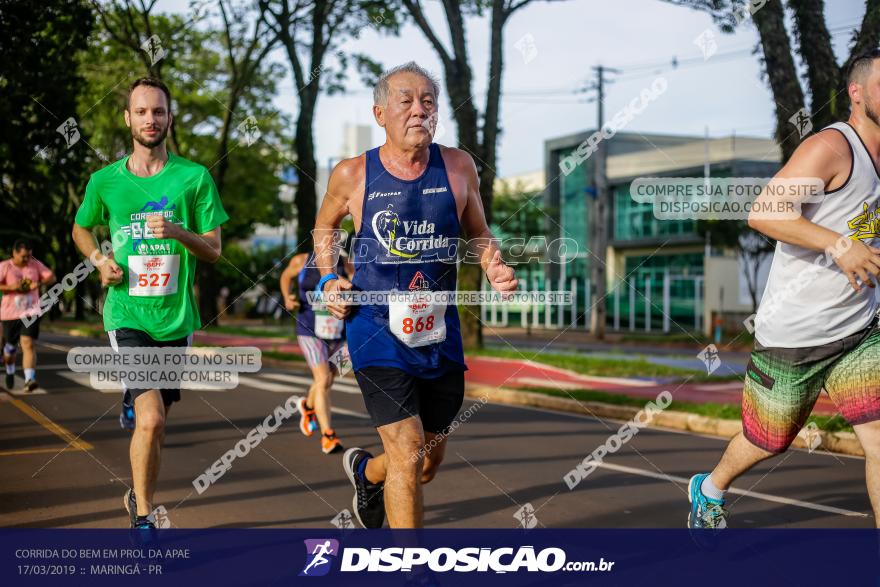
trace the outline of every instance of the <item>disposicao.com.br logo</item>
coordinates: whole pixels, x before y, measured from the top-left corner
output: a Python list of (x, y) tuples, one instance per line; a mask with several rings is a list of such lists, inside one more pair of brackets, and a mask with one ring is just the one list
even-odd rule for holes
[[(507, 573), (523, 571), (532, 572), (578, 571), (587, 572), (600, 572), (611, 571), (615, 563), (611, 561), (567, 561), (565, 551), (560, 548), (551, 547), (536, 551), (533, 546), (489, 548), (485, 547), (467, 547), (458, 549), (449, 547), (432, 548), (412, 547), (363, 548), (359, 547), (343, 547), (339, 572), (410, 572), (415, 567), (425, 567), (434, 573), (455, 572), (482, 572)], [(330, 539), (305, 540), (308, 555), (305, 567), (299, 576), (319, 576), (329, 572), (332, 560), (338, 554), (338, 542)]]
[(326, 575), (330, 570), (332, 566), (332, 562), (338, 554), (339, 550), (339, 544), (337, 540), (331, 539), (304, 539), (307, 555), (306, 563), (299, 576), (308, 576), (310, 577)]

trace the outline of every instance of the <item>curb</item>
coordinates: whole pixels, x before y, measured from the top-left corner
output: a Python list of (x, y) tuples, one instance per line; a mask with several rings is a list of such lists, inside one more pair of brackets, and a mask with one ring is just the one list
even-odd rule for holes
[[(625, 421), (632, 420), (641, 409), (633, 406), (624, 406), (588, 401), (581, 401), (531, 392), (469, 384), (466, 388), (466, 397), (484, 399), (496, 403), (532, 407)], [(703, 434), (728, 439), (743, 431), (741, 421), (724, 419), (670, 410), (656, 412), (647, 426), (653, 428), (678, 430)], [(792, 446), (798, 448), (822, 451), (860, 457), (864, 457), (864, 451), (854, 433), (816, 431), (820, 443), (811, 449), (803, 433), (799, 433)]]

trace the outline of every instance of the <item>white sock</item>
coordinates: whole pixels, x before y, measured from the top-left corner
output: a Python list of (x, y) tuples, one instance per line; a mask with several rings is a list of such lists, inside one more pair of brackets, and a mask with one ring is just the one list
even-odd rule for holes
[(6, 373), (12, 375), (15, 373), (15, 363), (5, 364), (6, 369)]
[(700, 489), (704, 496), (717, 500), (722, 500), (726, 491), (716, 487), (712, 481), (711, 474), (703, 479)]
[(26, 381), (35, 380), (35, 373), (36, 373), (35, 369), (24, 369), (25, 379)]
[(6, 355), (14, 355), (17, 347), (8, 343), (6, 343), (3, 350)]

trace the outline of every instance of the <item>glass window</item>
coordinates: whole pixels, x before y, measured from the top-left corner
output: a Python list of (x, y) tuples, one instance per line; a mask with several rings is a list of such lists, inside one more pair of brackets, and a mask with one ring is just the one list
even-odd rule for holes
[[(588, 179), (589, 166), (587, 162), (578, 165), (569, 175), (559, 175), (560, 205), (559, 216), (560, 236), (575, 239), (585, 252), (587, 240), (588, 211), (586, 205), (586, 201), (589, 196), (585, 190), (591, 182)], [(560, 157), (565, 157), (571, 151), (560, 151)]]
[[(620, 329), (625, 330), (629, 329), (630, 302), (630, 287), (634, 285), (635, 289), (634, 301), (636, 330), (644, 330), (645, 322), (645, 307), (649, 297), (651, 302), (651, 330), (662, 330), (663, 318), (663, 285), (664, 273), (668, 272), (670, 276), (670, 298), (669, 313), (674, 331), (680, 328), (687, 330), (693, 329), (697, 292), (697, 288), (702, 286), (695, 278), (703, 276), (703, 264), (704, 258), (702, 253), (683, 253), (683, 254), (625, 257), (625, 271), (626, 281), (612, 284), (606, 302), (608, 325), (613, 327), (615, 290), (619, 287)], [(650, 296), (645, 290), (647, 278), (650, 278)]]
[(696, 234), (696, 222), (692, 220), (660, 220), (655, 217), (652, 203), (637, 203), (630, 195), (630, 184), (620, 184), (611, 187), (614, 204), (614, 225), (613, 232), (615, 240), (632, 240), (668, 236), (679, 236)]

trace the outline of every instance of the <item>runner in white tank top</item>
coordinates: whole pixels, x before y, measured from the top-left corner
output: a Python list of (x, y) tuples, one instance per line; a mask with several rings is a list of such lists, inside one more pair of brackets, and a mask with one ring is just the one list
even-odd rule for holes
[[(755, 337), (765, 347), (803, 348), (823, 345), (846, 337), (867, 327), (878, 308), (878, 300), (872, 287), (856, 290), (842, 269), (817, 251), (780, 240), (777, 244), (768, 280), (755, 321)], [(827, 192), (821, 202), (804, 204), (801, 215), (812, 223), (868, 245), (874, 244), (880, 230), (880, 183), (874, 162), (854, 128), (847, 123), (834, 123), (815, 138), (831, 132), (841, 132), (849, 145), (848, 154), (852, 162), (849, 175), (842, 186)]]
[(799, 214), (761, 218), (755, 211), (779, 210), (780, 198), (765, 190), (758, 199), (748, 222), (752, 228), (778, 241), (767, 286), (755, 320), (756, 345), (747, 367), (742, 405), (743, 432), (734, 437), (712, 473), (693, 475), (687, 492), (691, 503), (688, 524), (692, 529), (719, 529), (727, 526), (724, 493), (735, 480), (763, 460), (786, 450), (805, 424), (822, 389), (826, 391), (855, 432), (865, 452), (867, 487), (874, 513), (874, 523), (880, 527), (880, 327), (877, 320), (877, 280), (880, 272), (880, 93), (880, 49), (853, 59), (847, 76), (852, 113), (847, 123), (836, 123), (804, 141), (776, 177), (773, 182), (807, 186), (821, 180), (826, 195), (803, 205)]

